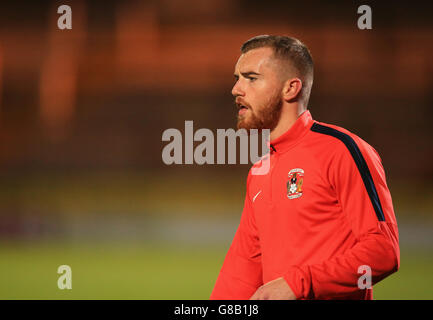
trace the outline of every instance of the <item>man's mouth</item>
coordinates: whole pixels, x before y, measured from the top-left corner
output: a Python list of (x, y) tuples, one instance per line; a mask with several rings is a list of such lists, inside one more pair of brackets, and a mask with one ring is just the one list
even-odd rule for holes
[(249, 108), (247, 105), (240, 102), (238, 102), (236, 103), (238, 110), (238, 115), (242, 115), (246, 113)]
[(238, 112), (239, 115), (242, 115), (246, 113), (248, 109), (248, 107), (241, 105)]

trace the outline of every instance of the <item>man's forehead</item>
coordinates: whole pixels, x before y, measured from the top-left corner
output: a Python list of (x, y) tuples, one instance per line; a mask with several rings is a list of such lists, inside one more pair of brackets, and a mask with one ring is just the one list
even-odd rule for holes
[(268, 64), (273, 56), (273, 49), (268, 47), (253, 49), (241, 55), (238, 60), (235, 67), (235, 71), (243, 72), (246, 71), (253, 71), (257, 72)]

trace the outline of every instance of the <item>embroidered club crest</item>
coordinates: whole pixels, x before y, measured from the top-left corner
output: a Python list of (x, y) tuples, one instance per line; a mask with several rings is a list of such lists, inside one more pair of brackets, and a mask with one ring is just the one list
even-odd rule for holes
[(288, 174), (287, 191), (287, 196), (289, 199), (293, 199), (301, 197), (303, 193), (302, 189), (304, 173), (303, 169), (297, 168), (296, 169), (292, 169)]

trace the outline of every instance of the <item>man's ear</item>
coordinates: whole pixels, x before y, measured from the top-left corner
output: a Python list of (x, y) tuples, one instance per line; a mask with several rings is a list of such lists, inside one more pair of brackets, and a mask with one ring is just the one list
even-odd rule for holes
[(292, 102), (298, 100), (300, 95), (301, 90), (303, 85), (302, 81), (298, 78), (293, 78), (287, 80), (283, 88), (283, 99), (287, 101), (288, 102)]

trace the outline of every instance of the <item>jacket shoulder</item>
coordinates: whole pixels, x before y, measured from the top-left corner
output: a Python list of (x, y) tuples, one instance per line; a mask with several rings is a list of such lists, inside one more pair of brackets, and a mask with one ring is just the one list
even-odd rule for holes
[(323, 141), (328, 143), (338, 151), (356, 148), (360, 150), (362, 154), (379, 156), (376, 150), (371, 145), (354, 133), (342, 127), (336, 125), (315, 121), (310, 130), (317, 134), (317, 138)]

